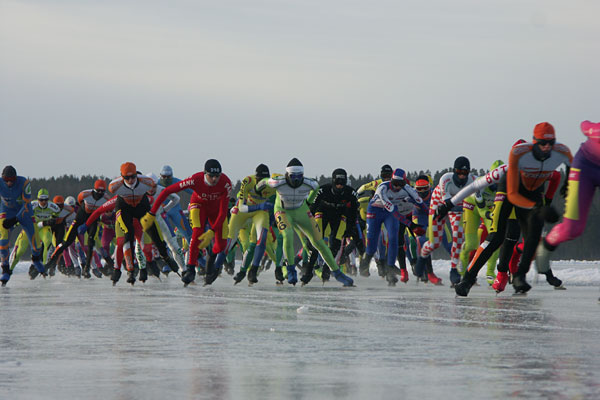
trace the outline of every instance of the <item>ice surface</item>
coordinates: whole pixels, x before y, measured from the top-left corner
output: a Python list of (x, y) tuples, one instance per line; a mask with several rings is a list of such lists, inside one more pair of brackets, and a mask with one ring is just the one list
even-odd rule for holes
[[(6, 288), (0, 288), (0, 343), (0, 399), (173, 399), (184, 398), (244, 399), (417, 398), (430, 399), (537, 398), (600, 398), (600, 306), (598, 302), (600, 279), (597, 262), (556, 262), (552, 268), (569, 289), (557, 292), (532, 273), (528, 278), (535, 285), (527, 297), (513, 297), (511, 288), (498, 296), (483, 283), (473, 288), (468, 298), (457, 298), (449, 287), (417, 283), (412, 275), (409, 282), (390, 289), (380, 277), (356, 278), (357, 288), (342, 288), (336, 281), (321, 285), (316, 278), (307, 287), (276, 286), (272, 269), (259, 275), (259, 283), (247, 288), (245, 281), (234, 287), (231, 277), (223, 274), (210, 288), (195, 284), (185, 288), (176, 276), (131, 286), (123, 280), (114, 288), (108, 278), (83, 280), (61, 276), (30, 281), (25, 273), (28, 265), (22, 263)], [(448, 262), (439, 261), (433, 268), (447, 283)]]

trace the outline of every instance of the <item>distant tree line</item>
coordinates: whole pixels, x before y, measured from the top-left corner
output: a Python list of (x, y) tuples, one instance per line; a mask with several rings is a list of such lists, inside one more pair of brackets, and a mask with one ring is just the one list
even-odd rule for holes
[[(581, 237), (560, 246), (556, 251), (556, 259), (595, 260), (600, 259), (600, 248), (597, 237), (600, 224), (600, 196), (596, 195), (593, 202), (585, 231)], [(40, 179), (36, 178), (31, 179), (32, 187), (32, 199), (36, 199), (37, 191), (42, 187), (49, 190), (51, 198), (55, 195), (59, 194), (66, 198), (69, 194), (76, 198), (80, 191), (92, 188), (96, 179), (103, 179), (109, 184), (109, 178), (87, 175), (77, 177), (73, 175), (64, 175), (59, 177), (45, 178)], [(450, 171), (450, 169), (444, 169), (433, 173), (429, 170), (406, 172), (412, 182), (421, 174), (431, 175), (435, 186), (443, 174)], [(350, 185), (356, 188), (377, 178), (370, 174), (365, 175), (349, 176)], [(565, 202), (563, 198), (557, 193), (553, 203), (562, 215)], [(316, 178), (321, 185), (331, 182), (331, 177), (322, 175)], [(189, 202), (190, 196), (184, 192), (179, 192), (183, 206)], [(448, 258), (447, 252), (438, 250), (434, 253), (434, 257), (443, 258)], [(484, 175), (487, 171), (482, 169), (478, 170), (473, 169), (473, 173), (479, 176)], [(239, 190), (241, 182), (238, 180), (234, 185), (234, 194)]]

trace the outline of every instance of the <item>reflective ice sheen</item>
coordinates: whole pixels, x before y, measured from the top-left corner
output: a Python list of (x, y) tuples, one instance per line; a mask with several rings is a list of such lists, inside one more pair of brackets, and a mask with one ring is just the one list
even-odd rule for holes
[[(527, 297), (512, 297), (509, 290), (498, 297), (484, 285), (473, 288), (469, 298), (456, 298), (449, 286), (437, 287), (416, 283), (412, 275), (409, 283), (390, 288), (379, 278), (357, 278), (357, 288), (341, 288), (336, 281), (323, 286), (315, 281), (306, 287), (275, 287), (272, 269), (263, 273), (254, 287), (247, 287), (245, 281), (234, 288), (231, 277), (224, 275), (211, 287), (191, 286), (184, 288), (176, 276), (131, 287), (123, 280), (114, 288), (108, 279), (79, 280), (62, 276), (29, 282), (25, 264), (0, 293), (0, 351), (0, 398), (21, 399), (114, 399), (210, 398), (279, 399), (353, 398), (358, 399), (401, 398), (600, 398), (600, 308), (598, 287), (570, 285), (566, 291), (556, 291), (540, 280)], [(579, 268), (575, 263), (563, 268)], [(443, 278), (448, 274), (437, 270)]]

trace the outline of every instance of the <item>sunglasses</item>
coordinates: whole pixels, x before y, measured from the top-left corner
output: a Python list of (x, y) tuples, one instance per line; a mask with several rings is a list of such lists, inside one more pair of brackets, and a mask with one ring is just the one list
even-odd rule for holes
[(8, 183), (9, 182), (14, 182), (16, 181), (16, 177), (3, 177), (4, 182)]
[(428, 187), (417, 187), (415, 188), (417, 192), (426, 192), (430, 190), (430, 188)]
[(129, 180), (137, 178), (136, 177), (136, 175), (125, 175), (127, 176), (123, 176), (124, 181), (125, 180)]
[(455, 169), (454, 172), (459, 175), (468, 175), (469, 171), (470, 170), (464, 169)]
[(394, 187), (404, 187), (406, 184), (406, 182), (402, 181), (393, 181), (391, 182)]
[(207, 176), (212, 178), (216, 178), (220, 177), (221, 174), (219, 173), (207, 173)]
[(541, 146), (551, 145), (552, 146), (555, 144), (556, 140), (554, 139), (547, 140), (543, 139), (539, 139), (541, 140), (536, 140), (536, 144), (538, 144)]
[(47, 201), (50, 199), (46, 198), (38, 198), (38, 201)]

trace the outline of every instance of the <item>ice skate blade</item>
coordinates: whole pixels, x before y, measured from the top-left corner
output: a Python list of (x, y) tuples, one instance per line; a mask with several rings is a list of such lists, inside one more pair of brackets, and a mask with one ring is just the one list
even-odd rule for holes
[(556, 290), (567, 290), (567, 288), (562, 285), (558, 286), (553, 288)]
[(276, 286), (283, 286), (283, 282), (279, 281), (276, 281)]
[(519, 291), (521, 292), (516, 292), (511, 295), (514, 297), (525, 297), (527, 296), (527, 292), (525, 292)]

